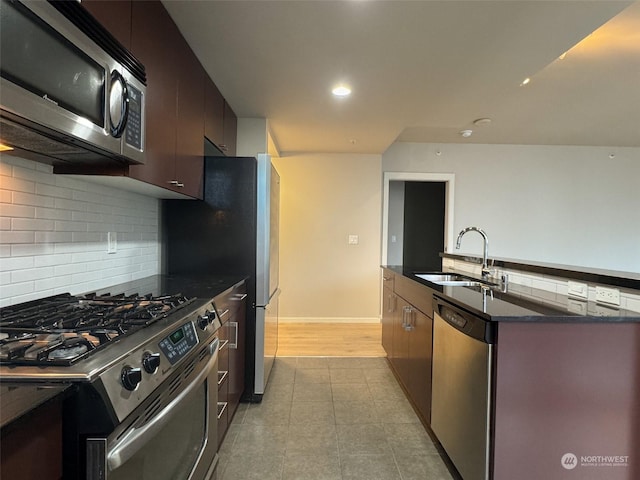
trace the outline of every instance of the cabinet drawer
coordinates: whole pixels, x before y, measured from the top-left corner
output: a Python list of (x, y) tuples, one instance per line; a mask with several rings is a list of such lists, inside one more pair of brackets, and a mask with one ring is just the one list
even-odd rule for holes
[(395, 293), (407, 300), (412, 305), (430, 318), (433, 318), (433, 306), (432, 302), (433, 290), (412, 280), (403, 276), (397, 275), (395, 281)]
[(393, 291), (394, 290), (395, 278), (395, 274), (391, 270), (385, 269), (383, 268), (382, 276), (382, 280), (383, 286), (389, 288)]

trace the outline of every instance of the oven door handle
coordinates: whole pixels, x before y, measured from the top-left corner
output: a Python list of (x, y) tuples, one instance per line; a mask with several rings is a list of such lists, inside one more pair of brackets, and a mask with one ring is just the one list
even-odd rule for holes
[(157, 434), (175, 414), (177, 406), (194, 392), (206, 379), (215, 365), (218, 357), (219, 340), (216, 338), (209, 346), (211, 357), (206, 365), (181, 393), (175, 398), (161, 411), (148, 422), (139, 428), (135, 428), (130, 431), (117, 443), (111, 448), (107, 454), (107, 462), (109, 471), (113, 471), (125, 463)]

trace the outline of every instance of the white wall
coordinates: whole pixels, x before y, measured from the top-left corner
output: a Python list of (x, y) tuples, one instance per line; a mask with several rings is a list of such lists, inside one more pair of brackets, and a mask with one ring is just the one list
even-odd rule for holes
[[(272, 159), (281, 177), (280, 258), (280, 285), (281, 291), (279, 316), (282, 321), (379, 321), (380, 296), (379, 289), (380, 276), (381, 182), (381, 157), (377, 155), (331, 154), (314, 154), (289, 156)], [(359, 245), (348, 245), (349, 234), (359, 235)]]
[(387, 236), (387, 258), (386, 263), (389, 265), (403, 265), (403, 259), (404, 218), (404, 197), (405, 181), (391, 181), (389, 184), (389, 209), (388, 216), (389, 222)]
[[(81, 293), (160, 273), (159, 200), (113, 188), (52, 174), (50, 166), (2, 154), (0, 158), (0, 307), (63, 292)], [(107, 255), (107, 232), (117, 232), (117, 253)]]
[[(382, 156), (383, 172), (434, 172), (455, 174), (455, 196), (454, 233), (471, 224), (483, 228), (489, 236), (489, 256), (538, 261), (640, 273), (640, 148), (608, 148), (598, 147), (435, 144), (395, 143)], [(481, 236), (470, 232), (463, 240), (459, 253), (481, 254), (482, 250)]]

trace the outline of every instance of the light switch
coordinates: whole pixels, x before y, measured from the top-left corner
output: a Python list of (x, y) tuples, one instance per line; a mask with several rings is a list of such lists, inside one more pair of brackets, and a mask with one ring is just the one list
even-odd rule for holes
[(348, 238), (348, 244), (351, 245), (355, 245), (359, 244), (359, 236), (357, 235), (349, 235)]

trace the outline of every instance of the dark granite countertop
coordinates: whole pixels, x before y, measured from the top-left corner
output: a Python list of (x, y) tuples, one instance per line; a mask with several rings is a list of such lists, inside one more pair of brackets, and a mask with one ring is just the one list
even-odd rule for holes
[[(416, 270), (395, 266), (382, 266), (430, 288), (439, 297), (449, 301), (466, 310), (490, 321), (545, 322), (640, 322), (640, 312), (618, 309), (549, 292), (516, 285), (508, 285), (505, 292), (500, 286), (490, 288), (455, 286), (441, 286), (414, 276)], [(454, 272), (469, 277), (475, 277), (467, 272)]]
[(96, 293), (101, 294), (110, 293), (115, 294), (124, 293), (128, 295), (137, 293), (141, 295), (150, 293), (154, 295), (171, 294), (175, 294), (180, 293), (188, 297), (213, 298), (228, 289), (245, 280), (245, 277), (238, 275), (199, 275), (195, 276), (177, 275), (154, 275), (140, 279), (131, 281), (97, 290)]

